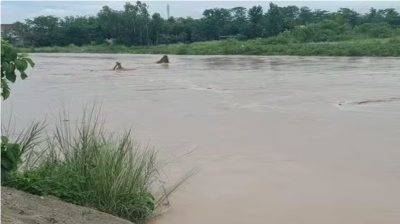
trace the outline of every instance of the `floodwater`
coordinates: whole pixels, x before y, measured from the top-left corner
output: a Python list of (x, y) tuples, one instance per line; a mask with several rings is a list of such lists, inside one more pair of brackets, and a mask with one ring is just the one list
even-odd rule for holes
[[(172, 208), (153, 223), (162, 224), (245, 224), (273, 223), (273, 224), (400, 224), (400, 100), (400, 60), (396, 58), (298, 57), (204, 56), (170, 56), (171, 64), (167, 66), (154, 63), (161, 55), (83, 54), (30, 54), (38, 66), (28, 72), (29, 78), (12, 86), (12, 97), (3, 104), (3, 122), (7, 117), (11, 108), (19, 126), (24, 125), (35, 119), (50, 118), (62, 110), (62, 104), (69, 104), (71, 115), (82, 111), (83, 103), (102, 102), (102, 112), (107, 115), (110, 128), (132, 128), (137, 139), (144, 142), (150, 140), (160, 151), (160, 157), (178, 157), (188, 154), (166, 167), (165, 171), (171, 183), (195, 167), (200, 170), (171, 198)], [(120, 61), (124, 67), (135, 70), (117, 72), (108, 70), (114, 66), (116, 61)]]

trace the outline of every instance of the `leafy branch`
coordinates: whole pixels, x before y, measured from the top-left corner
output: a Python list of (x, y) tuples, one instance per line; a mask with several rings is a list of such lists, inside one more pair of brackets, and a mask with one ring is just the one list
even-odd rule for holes
[(1, 82), (2, 94), (3, 100), (5, 100), (9, 97), (11, 91), (8, 82), (15, 83), (17, 76), (16, 71), (18, 71), (22, 80), (26, 79), (28, 77), (25, 72), (29, 64), (33, 68), (36, 64), (29, 58), (23, 56), (25, 55), (18, 55), (15, 49), (6, 41), (2, 39), (1, 42)]
[[(5, 40), (1, 39), (1, 84), (3, 101), (9, 97), (11, 91), (8, 82), (16, 83), (15, 82), (17, 78), (16, 69), (20, 74), (22, 81), (28, 77), (25, 72), (29, 65), (33, 68), (35, 64), (31, 59), (26, 57), (23, 55), (18, 55), (15, 49)], [(9, 173), (16, 170), (21, 162), (21, 146), (16, 143), (10, 143), (8, 137), (4, 136), (1, 136), (1, 181), (7, 179)]]

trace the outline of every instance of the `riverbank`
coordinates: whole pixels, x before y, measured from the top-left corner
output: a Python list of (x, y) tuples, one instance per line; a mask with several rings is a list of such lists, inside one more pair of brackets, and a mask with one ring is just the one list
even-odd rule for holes
[(8, 224), (50, 223), (65, 223), (88, 224), (95, 224), (99, 223), (108, 224), (132, 224), (132, 222), (104, 213), (94, 209), (80, 206), (64, 202), (55, 197), (49, 196), (40, 197), (40, 196), (30, 194), (10, 188), (4, 187), (2, 185), (1, 194), (2, 210), (1, 223)]
[(337, 42), (324, 42), (298, 43), (283, 41), (278, 38), (257, 39), (245, 41), (229, 40), (218, 41), (200, 42), (189, 44), (174, 44), (168, 45), (146, 46), (129, 47), (120, 45), (95, 45), (77, 46), (57, 47), (18, 48), (19, 52), (26, 53), (32, 53), (36, 52), (45, 53), (116, 53), (139, 54), (164, 54), (187, 55), (288, 55), (311, 56), (400, 56), (400, 38), (393, 37), (384, 39), (371, 39), (353, 40)]

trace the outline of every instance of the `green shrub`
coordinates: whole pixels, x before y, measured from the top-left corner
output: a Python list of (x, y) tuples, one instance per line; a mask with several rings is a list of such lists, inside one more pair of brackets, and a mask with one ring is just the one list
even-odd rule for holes
[(365, 34), (371, 37), (380, 38), (385, 38), (390, 37), (394, 35), (394, 31), (388, 23), (366, 23), (355, 27), (354, 30), (356, 33)]
[(1, 180), (2, 182), (8, 179), (9, 173), (16, 170), (18, 166), (22, 161), (20, 157), (21, 152), (20, 149), (20, 145), (15, 143), (9, 143), (9, 141), (7, 137), (2, 135), (1, 140)]
[[(155, 54), (206, 55), (236, 55), (240, 54), (245, 55), (315, 55), (348, 56), (352, 55), (363, 56), (400, 56), (398, 48), (396, 35), (389, 38), (372, 39), (369, 35), (346, 31), (342, 34), (331, 35), (332, 30), (323, 30), (314, 33), (304, 39), (299, 38), (300, 33), (296, 33), (287, 31), (282, 33), (276, 37), (264, 38), (258, 38), (245, 41), (239, 41), (235, 39), (230, 39), (219, 41), (198, 42), (190, 44), (177, 44), (150, 46), (140, 46), (128, 47), (119, 45), (111, 46), (84, 46), (78, 50), (74, 48), (63, 47), (59, 48), (60, 52), (77, 52), (116, 53)], [(54, 48), (39, 48), (35, 51), (42, 52), (55, 52)], [(358, 50), (353, 50), (349, 53), (348, 47), (361, 48)], [(25, 53), (28, 49), (20, 49)], [(314, 40), (315, 42), (308, 40)]]
[(337, 36), (342, 35), (346, 32), (347, 28), (344, 25), (332, 20), (323, 20), (322, 22), (316, 23), (312, 23), (305, 25), (295, 27), (292, 33), (293, 38), (301, 42), (317, 42), (332, 41), (336, 40)]

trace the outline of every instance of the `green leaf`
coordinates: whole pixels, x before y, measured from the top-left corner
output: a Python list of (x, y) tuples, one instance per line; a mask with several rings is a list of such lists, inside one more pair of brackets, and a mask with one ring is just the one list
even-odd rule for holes
[(1, 143), (3, 144), (7, 144), (9, 140), (8, 141), (8, 137), (4, 136), (1, 136)]
[(7, 70), (4, 71), (9, 72), (11, 72), (15, 70), (15, 65), (12, 63), (8, 63)]
[(13, 169), (13, 165), (12, 161), (10, 161), (7, 157), (2, 155), (1, 162), (1, 164), (2, 168), (3, 168), (8, 171), (11, 171)]
[(14, 50), (16, 49), (14, 49), (10, 47), (11, 48), (6, 48), (5, 51), (6, 59), (7, 57), (8, 61), (15, 61), (17, 58), (17, 52)]
[[(6, 62), (2, 62), (1, 67), (2, 71), (8, 71), (9, 69), (9, 64)], [(3, 73), (2, 74), (3, 76)]]
[(25, 71), (27, 69), (28, 65), (27, 61), (22, 59), (16, 59), (15, 62), (16, 68), (20, 71)]
[(1, 168), (1, 182), (2, 182), (8, 179), (9, 172), (7, 170), (3, 169), (3, 165)]
[(10, 89), (9, 87), (6, 79), (2, 79), (1, 82), (2, 93), (1, 94), (3, 98), (3, 100), (6, 100), (10, 95)]
[(7, 143), (6, 146), (6, 158), (13, 162), (16, 162), (19, 151), (19, 146), (17, 144), (11, 143)]
[(6, 72), (6, 76), (7, 80), (8, 80), (13, 83), (15, 83), (16, 79), (16, 75), (14, 70), (10, 72)]
[(10, 97), (11, 92), (10, 87), (9, 87), (6, 79), (1, 79), (1, 88), (2, 90), (1, 95), (3, 98), (3, 100), (5, 100), (9, 97)]
[(20, 145), (15, 143), (9, 143), (5, 145), (5, 150), (2, 150), (1, 155), (1, 164), (6, 170), (11, 171), (17, 169), (19, 161), (20, 161)]
[(20, 71), (21, 75), (21, 79), (24, 80), (28, 77), (26, 73), (24, 71)]
[(35, 64), (30, 58), (24, 57), (25, 58), (21, 58), (23, 59), (29, 63), (32, 68), (36, 65)]

